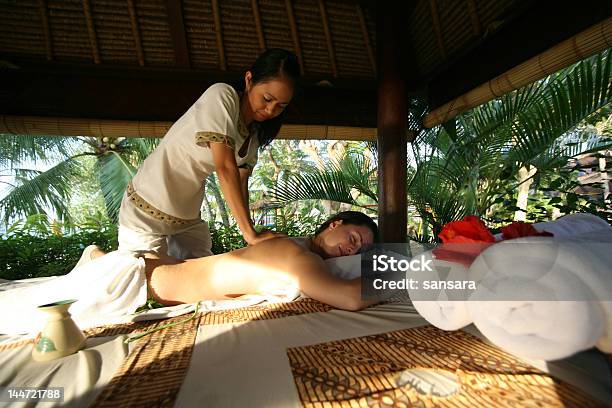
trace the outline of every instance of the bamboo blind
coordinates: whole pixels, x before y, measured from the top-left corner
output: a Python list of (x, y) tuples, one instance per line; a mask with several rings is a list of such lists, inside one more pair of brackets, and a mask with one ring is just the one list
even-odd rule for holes
[[(23, 134), (43, 136), (80, 136), (103, 137), (151, 137), (162, 138), (171, 126), (173, 122), (135, 121), (109, 120), (70, 118), (63, 118), (1, 115), (0, 120), (0, 133), (9, 134)], [(283, 125), (278, 135), (279, 139), (355, 140), (376, 141), (376, 129), (355, 127), (304, 125)]]
[(608, 18), (602, 22), (582, 32), (571, 38), (556, 45), (499, 76), (434, 110), (425, 117), (424, 126), (430, 128), (443, 123), (469, 109), (487, 102), (504, 94), (543, 78), (559, 70), (608, 48), (612, 47), (612, 18)]

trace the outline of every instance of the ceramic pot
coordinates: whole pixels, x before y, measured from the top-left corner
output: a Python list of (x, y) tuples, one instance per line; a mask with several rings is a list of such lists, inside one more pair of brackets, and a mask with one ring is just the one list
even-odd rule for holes
[(85, 347), (86, 338), (83, 333), (74, 322), (68, 310), (71, 304), (77, 300), (64, 300), (39, 306), (38, 309), (48, 314), (48, 319), (44, 328), (36, 339), (33, 347), (32, 354), (33, 359), (37, 361), (48, 361), (72, 354)]

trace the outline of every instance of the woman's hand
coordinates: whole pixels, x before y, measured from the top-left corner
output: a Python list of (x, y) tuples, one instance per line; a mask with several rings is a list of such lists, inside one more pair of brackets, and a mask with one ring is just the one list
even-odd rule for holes
[(253, 234), (248, 237), (244, 237), (248, 245), (252, 246), (267, 240), (270, 239), (287, 237), (287, 235), (283, 233), (268, 230)]

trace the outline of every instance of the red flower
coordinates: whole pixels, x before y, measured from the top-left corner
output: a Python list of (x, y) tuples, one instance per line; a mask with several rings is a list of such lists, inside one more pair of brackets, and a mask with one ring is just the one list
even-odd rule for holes
[(495, 237), (490, 232), (482, 221), (477, 216), (467, 216), (461, 221), (454, 221), (449, 223), (444, 226), (439, 236), (443, 243), (475, 243), (484, 242), (495, 243)]
[(490, 232), (482, 221), (477, 216), (467, 216), (461, 221), (456, 221), (446, 224), (438, 236), (443, 241), (442, 245), (433, 250), (433, 252), (437, 259), (441, 259), (453, 262), (457, 262), (469, 267), (476, 257), (489, 246), (495, 243), (495, 238)]
[(539, 232), (530, 224), (521, 221), (517, 221), (507, 226), (502, 228), (502, 236), (504, 240), (512, 239), (521, 237), (532, 236), (553, 236), (553, 234), (545, 231)]
[[(444, 244), (432, 250), (437, 259), (460, 263), (469, 267), (479, 254), (489, 246), (496, 242), (494, 237), (480, 219), (474, 216), (467, 216), (461, 221), (454, 221), (449, 223), (444, 226), (439, 236)], [(502, 239), (505, 240), (529, 236), (553, 236), (553, 234), (545, 231), (539, 232), (530, 224), (519, 221), (502, 228)]]

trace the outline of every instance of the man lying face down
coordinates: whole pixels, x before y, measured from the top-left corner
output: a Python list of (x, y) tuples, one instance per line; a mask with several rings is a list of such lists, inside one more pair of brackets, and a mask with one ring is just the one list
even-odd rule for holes
[[(374, 302), (361, 300), (361, 279), (343, 280), (332, 275), (323, 259), (356, 254), (366, 247), (378, 241), (378, 228), (371, 218), (361, 212), (348, 211), (337, 214), (322, 224), (312, 238), (288, 238), (284, 237), (268, 240), (255, 245), (222, 254), (190, 260), (179, 260), (171, 258), (160, 258), (152, 254), (145, 254), (145, 270), (150, 296), (166, 306), (194, 302), (205, 299), (224, 299), (242, 294), (267, 293), (293, 288), (301, 290), (305, 295), (338, 308), (349, 310), (358, 310)], [(103, 256), (105, 252), (95, 251), (91, 258)]]

